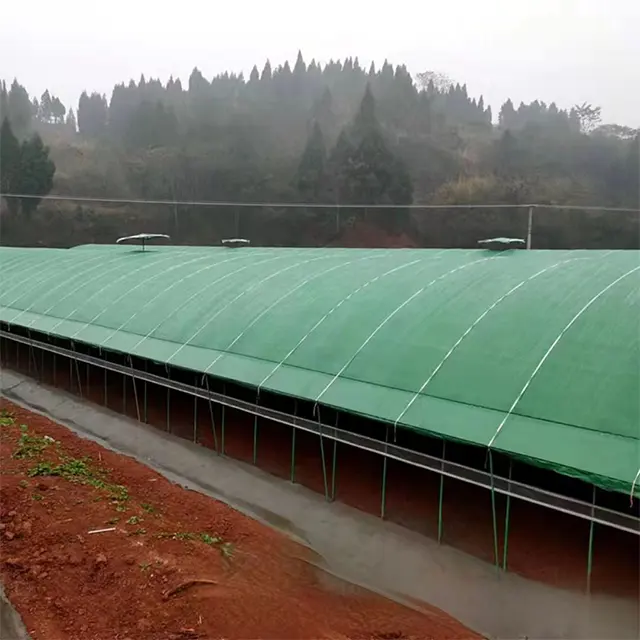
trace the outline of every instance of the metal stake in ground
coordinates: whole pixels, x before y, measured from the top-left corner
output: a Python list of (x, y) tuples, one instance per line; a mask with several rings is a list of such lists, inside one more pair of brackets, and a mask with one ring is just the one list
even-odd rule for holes
[(438, 543), (441, 543), (443, 534), (443, 503), (444, 481), (444, 471), (446, 448), (446, 441), (443, 439), (441, 470), (439, 488), (439, 495), (438, 518)]
[[(214, 413), (213, 406), (209, 384), (209, 377), (205, 375), (204, 379), (208, 396), (208, 401), (212, 432), (213, 432), (214, 444), (215, 450), (218, 455), (220, 454), (218, 447), (218, 442), (215, 423)], [(223, 407), (223, 422), (224, 420), (224, 405)]]
[(493, 527), (494, 559), (495, 564), (498, 569), (500, 565), (499, 563), (497, 521), (495, 497), (494, 477), (493, 468), (492, 451), (488, 450), (490, 470), (491, 494), (492, 515)]
[(596, 486), (593, 484), (592, 504), (589, 536), (588, 549), (587, 572), (587, 593), (590, 594), (591, 590), (591, 582), (593, 558), (593, 550), (594, 532), (595, 524), (594, 520), (595, 514), (596, 492)]
[[(504, 546), (503, 553), (503, 570), (506, 571), (507, 569), (508, 541), (509, 527), (510, 512), (511, 496), (508, 492), (507, 497), (505, 516)], [(509, 464), (508, 481), (508, 490), (511, 491), (512, 466), (513, 462), (510, 458)]]
[[(295, 457), (296, 439), (296, 435), (297, 429), (294, 425), (292, 428), (292, 439), (291, 460), (290, 481), (295, 484)], [(294, 413), (293, 411), (294, 419), (294, 423), (297, 416), (298, 407), (297, 400), (298, 399), (294, 399)]]
[(382, 486), (381, 507), (381, 518), (384, 519), (386, 512), (386, 494), (387, 474), (388, 458), (387, 454), (388, 446), (389, 428), (387, 424), (385, 432), (385, 448), (383, 458)]

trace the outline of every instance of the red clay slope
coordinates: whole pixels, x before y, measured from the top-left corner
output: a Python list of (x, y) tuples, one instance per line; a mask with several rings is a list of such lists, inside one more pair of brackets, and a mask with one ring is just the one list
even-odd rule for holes
[(133, 459), (117, 455), (44, 418), (0, 400), (0, 456), (2, 479), (0, 495), (1, 576), (9, 597), (18, 610), (34, 640), (170, 640), (272, 638), (401, 638), (465, 639), (479, 637), (439, 610), (422, 614), (363, 590), (327, 587), (317, 569), (305, 560), (305, 550), (291, 540), (217, 501), (179, 487)]

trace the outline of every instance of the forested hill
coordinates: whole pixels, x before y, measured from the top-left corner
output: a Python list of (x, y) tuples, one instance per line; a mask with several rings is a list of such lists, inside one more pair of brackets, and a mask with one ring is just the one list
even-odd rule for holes
[[(84, 92), (75, 111), (65, 107), (52, 91), (34, 98), (16, 81), (0, 88), (0, 120), (6, 117), (18, 139), (27, 139), (35, 130), (44, 138), (57, 169), (53, 182), (53, 193), (101, 197), (270, 202), (375, 203), (522, 203), (591, 204), (634, 207), (638, 205), (638, 132), (627, 127), (601, 123), (599, 108), (581, 104), (565, 110), (540, 101), (516, 106), (507, 100), (495, 115), (480, 96), (470, 96), (465, 85), (454, 83), (438, 74), (426, 72), (413, 78), (404, 66), (362, 69), (357, 58), (322, 65), (305, 62), (300, 53), (294, 65), (254, 67), (248, 78), (228, 72), (209, 80), (195, 68), (185, 85), (171, 78), (166, 84), (152, 78), (116, 85), (110, 96)], [(19, 181), (2, 190), (25, 191)]]

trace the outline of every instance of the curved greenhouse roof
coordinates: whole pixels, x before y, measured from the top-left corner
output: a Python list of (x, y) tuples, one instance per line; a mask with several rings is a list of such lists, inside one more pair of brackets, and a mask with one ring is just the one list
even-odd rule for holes
[(510, 453), (613, 489), (629, 491), (640, 470), (640, 252), (630, 251), (521, 251), (495, 253), (479, 250), (392, 250), (154, 247), (143, 253), (127, 247), (84, 247), (71, 250), (37, 249), (0, 249), (0, 320), (17, 325), (313, 401), (394, 424)]

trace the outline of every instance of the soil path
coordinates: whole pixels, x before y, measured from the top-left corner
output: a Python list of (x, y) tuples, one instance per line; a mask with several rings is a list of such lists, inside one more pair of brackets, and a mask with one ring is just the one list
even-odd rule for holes
[(178, 487), (144, 465), (77, 437), (62, 426), (0, 399), (0, 462), (3, 477), (0, 490), (0, 533), (2, 540), (0, 574), (8, 595), (34, 640), (172, 640), (270, 638), (432, 638), (437, 640), (480, 637), (438, 609), (423, 614), (328, 577), (307, 561), (307, 550), (281, 534), (208, 497)]

